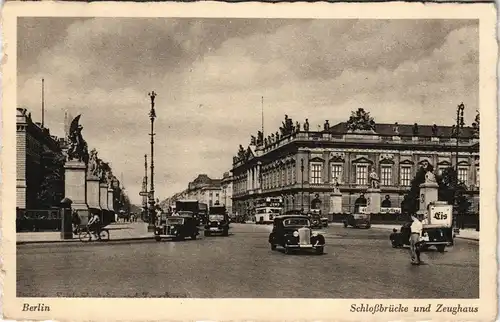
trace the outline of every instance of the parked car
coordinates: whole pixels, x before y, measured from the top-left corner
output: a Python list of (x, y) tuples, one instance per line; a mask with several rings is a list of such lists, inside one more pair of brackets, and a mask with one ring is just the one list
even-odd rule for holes
[(223, 236), (228, 236), (229, 234), (229, 219), (227, 214), (209, 214), (208, 217), (208, 222), (205, 226), (204, 236), (210, 236), (216, 234), (220, 234)]
[(198, 221), (192, 216), (187, 216), (178, 215), (174, 216), (170, 216), (168, 217), (158, 225), (155, 228), (155, 240), (160, 242), (162, 238), (171, 238), (175, 240), (183, 240), (188, 237), (195, 240), (199, 234)]
[(346, 229), (349, 225), (355, 228), (359, 228), (363, 227), (367, 229), (371, 227), (371, 216), (368, 214), (350, 214), (344, 219), (343, 224)]
[(311, 222), (311, 228), (315, 229), (322, 228), (323, 228), (323, 224), (321, 218), (322, 217), (318, 214), (311, 214), (309, 215)]
[(325, 239), (323, 235), (312, 231), (310, 218), (308, 216), (300, 215), (283, 215), (275, 218), (273, 224), (273, 228), (268, 240), (271, 246), (271, 250), (275, 250), (279, 246), (284, 248), (285, 254), (289, 254), (293, 250), (303, 250), (301, 249), (314, 250), (318, 254), (324, 254)]
[[(447, 246), (453, 246), (454, 242), (454, 236), (456, 232), (453, 227), (453, 206), (441, 201), (436, 201), (430, 203), (427, 207), (427, 212), (421, 219), (423, 224), (421, 249), (424, 250), (432, 246), (436, 247), (439, 252), (443, 252)], [(411, 232), (411, 226), (412, 222), (404, 223), (399, 232), (395, 231), (390, 235), (391, 243), (393, 247), (402, 247), (409, 244), (409, 240)]]

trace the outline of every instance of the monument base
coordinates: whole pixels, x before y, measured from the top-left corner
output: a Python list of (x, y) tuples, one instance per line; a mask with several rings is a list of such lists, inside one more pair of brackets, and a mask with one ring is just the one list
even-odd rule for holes
[(339, 192), (334, 192), (334, 193), (330, 195), (330, 213), (333, 214), (338, 214), (342, 213), (342, 194)]
[(430, 183), (424, 183), (420, 185), (420, 204), (419, 209), (417, 213), (419, 214), (423, 214), (427, 213), (427, 206), (432, 202), (438, 201), (438, 190), (439, 186), (437, 183), (433, 182), (428, 182)]
[(381, 190), (377, 188), (369, 188), (366, 193), (367, 195), (367, 213), (373, 214), (377, 214), (380, 213), (381, 203)]

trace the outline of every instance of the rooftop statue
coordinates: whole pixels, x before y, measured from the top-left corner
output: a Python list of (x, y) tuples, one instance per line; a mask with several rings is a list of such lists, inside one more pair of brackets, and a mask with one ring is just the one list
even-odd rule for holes
[(399, 135), (399, 126), (398, 122), (395, 122), (393, 129), (393, 130), (395, 134), (395, 135)]
[(251, 135), (251, 140), (250, 144), (253, 145), (257, 145), (257, 141), (255, 136), (253, 135)]
[(239, 160), (243, 160), (245, 156), (245, 151), (242, 145), (239, 146), (238, 156)]
[(80, 120), (81, 115), (76, 116), (71, 123), (69, 131), (68, 138), (69, 147), (67, 153), (67, 160), (70, 161), (76, 160), (88, 164), (89, 160), (88, 146), (85, 140), (84, 140), (81, 132), (83, 128), (79, 123), (79, 118)]
[(257, 138), (257, 145), (262, 145), (264, 139), (263, 137), (263, 133), (262, 131), (258, 131)]
[(309, 131), (309, 124), (308, 119), (305, 119), (304, 127), (304, 131), (307, 132)]
[(368, 112), (366, 112), (363, 108), (359, 108), (356, 112), (352, 112), (350, 117), (347, 122), (347, 126), (348, 130), (353, 132), (356, 131), (375, 131), (375, 123), (373, 119)]
[(413, 129), (413, 136), (417, 136), (419, 134), (419, 130), (417, 122), (416, 124), (415, 122), (412, 131)]
[(432, 129), (432, 135), (433, 137), (437, 137), (438, 135), (438, 128), (436, 124), (433, 124)]

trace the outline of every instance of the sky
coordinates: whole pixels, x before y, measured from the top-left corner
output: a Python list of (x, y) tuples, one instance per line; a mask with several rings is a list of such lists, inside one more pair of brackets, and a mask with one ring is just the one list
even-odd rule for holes
[(479, 81), (479, 37), (477, 20), (345, 20), (152, 18), (18, 18), (18, 106), (29, 109), (35, 122), (41, 119), (41, 79), (45, 78), (45, 124), (53, 135), (64, 136), (64, 114), (67, 110), (72, 116), (81, 115), (82, 132), (90, 148), (97, 148), (100, 158), (110, 163), (116, 176), (121, 179), (132, 202), (140, 204), (139, 193), (144, 172), (144, 155), (150, 153), (149, 91), (156, 91), (155, 150), (155, 192), (160, 201), (184, 189), (200, 172), (217, 179), (229, 169), (240, 144), (246, 146), (261, 127), (261, 97), (264, 97), (264, 126), (266, 134), (277, 131), (285, 115), (302, 123), (307, 117), (313, 129), (328, 119), (331, 125), (346, 121), (354, 109), (365, 108), (377, 123), (408, 123), (453, 125), (457, 104), (466, 104), (465, 119), (467, 126), (472, 123), (478, 109)]

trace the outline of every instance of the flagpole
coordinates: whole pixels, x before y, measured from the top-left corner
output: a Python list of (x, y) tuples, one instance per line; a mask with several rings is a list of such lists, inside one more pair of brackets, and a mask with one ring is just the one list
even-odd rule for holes
[(261, 100), (261, 119), (262, 117), (261, 123), (262, 123), (261, 125), (262, 135), (264, 138), (264, 98), (262, 95)]
[(42, 78), (42, 95), (41, 110), (41, 126), (43, 129), (44, 125), (44, 78)]

